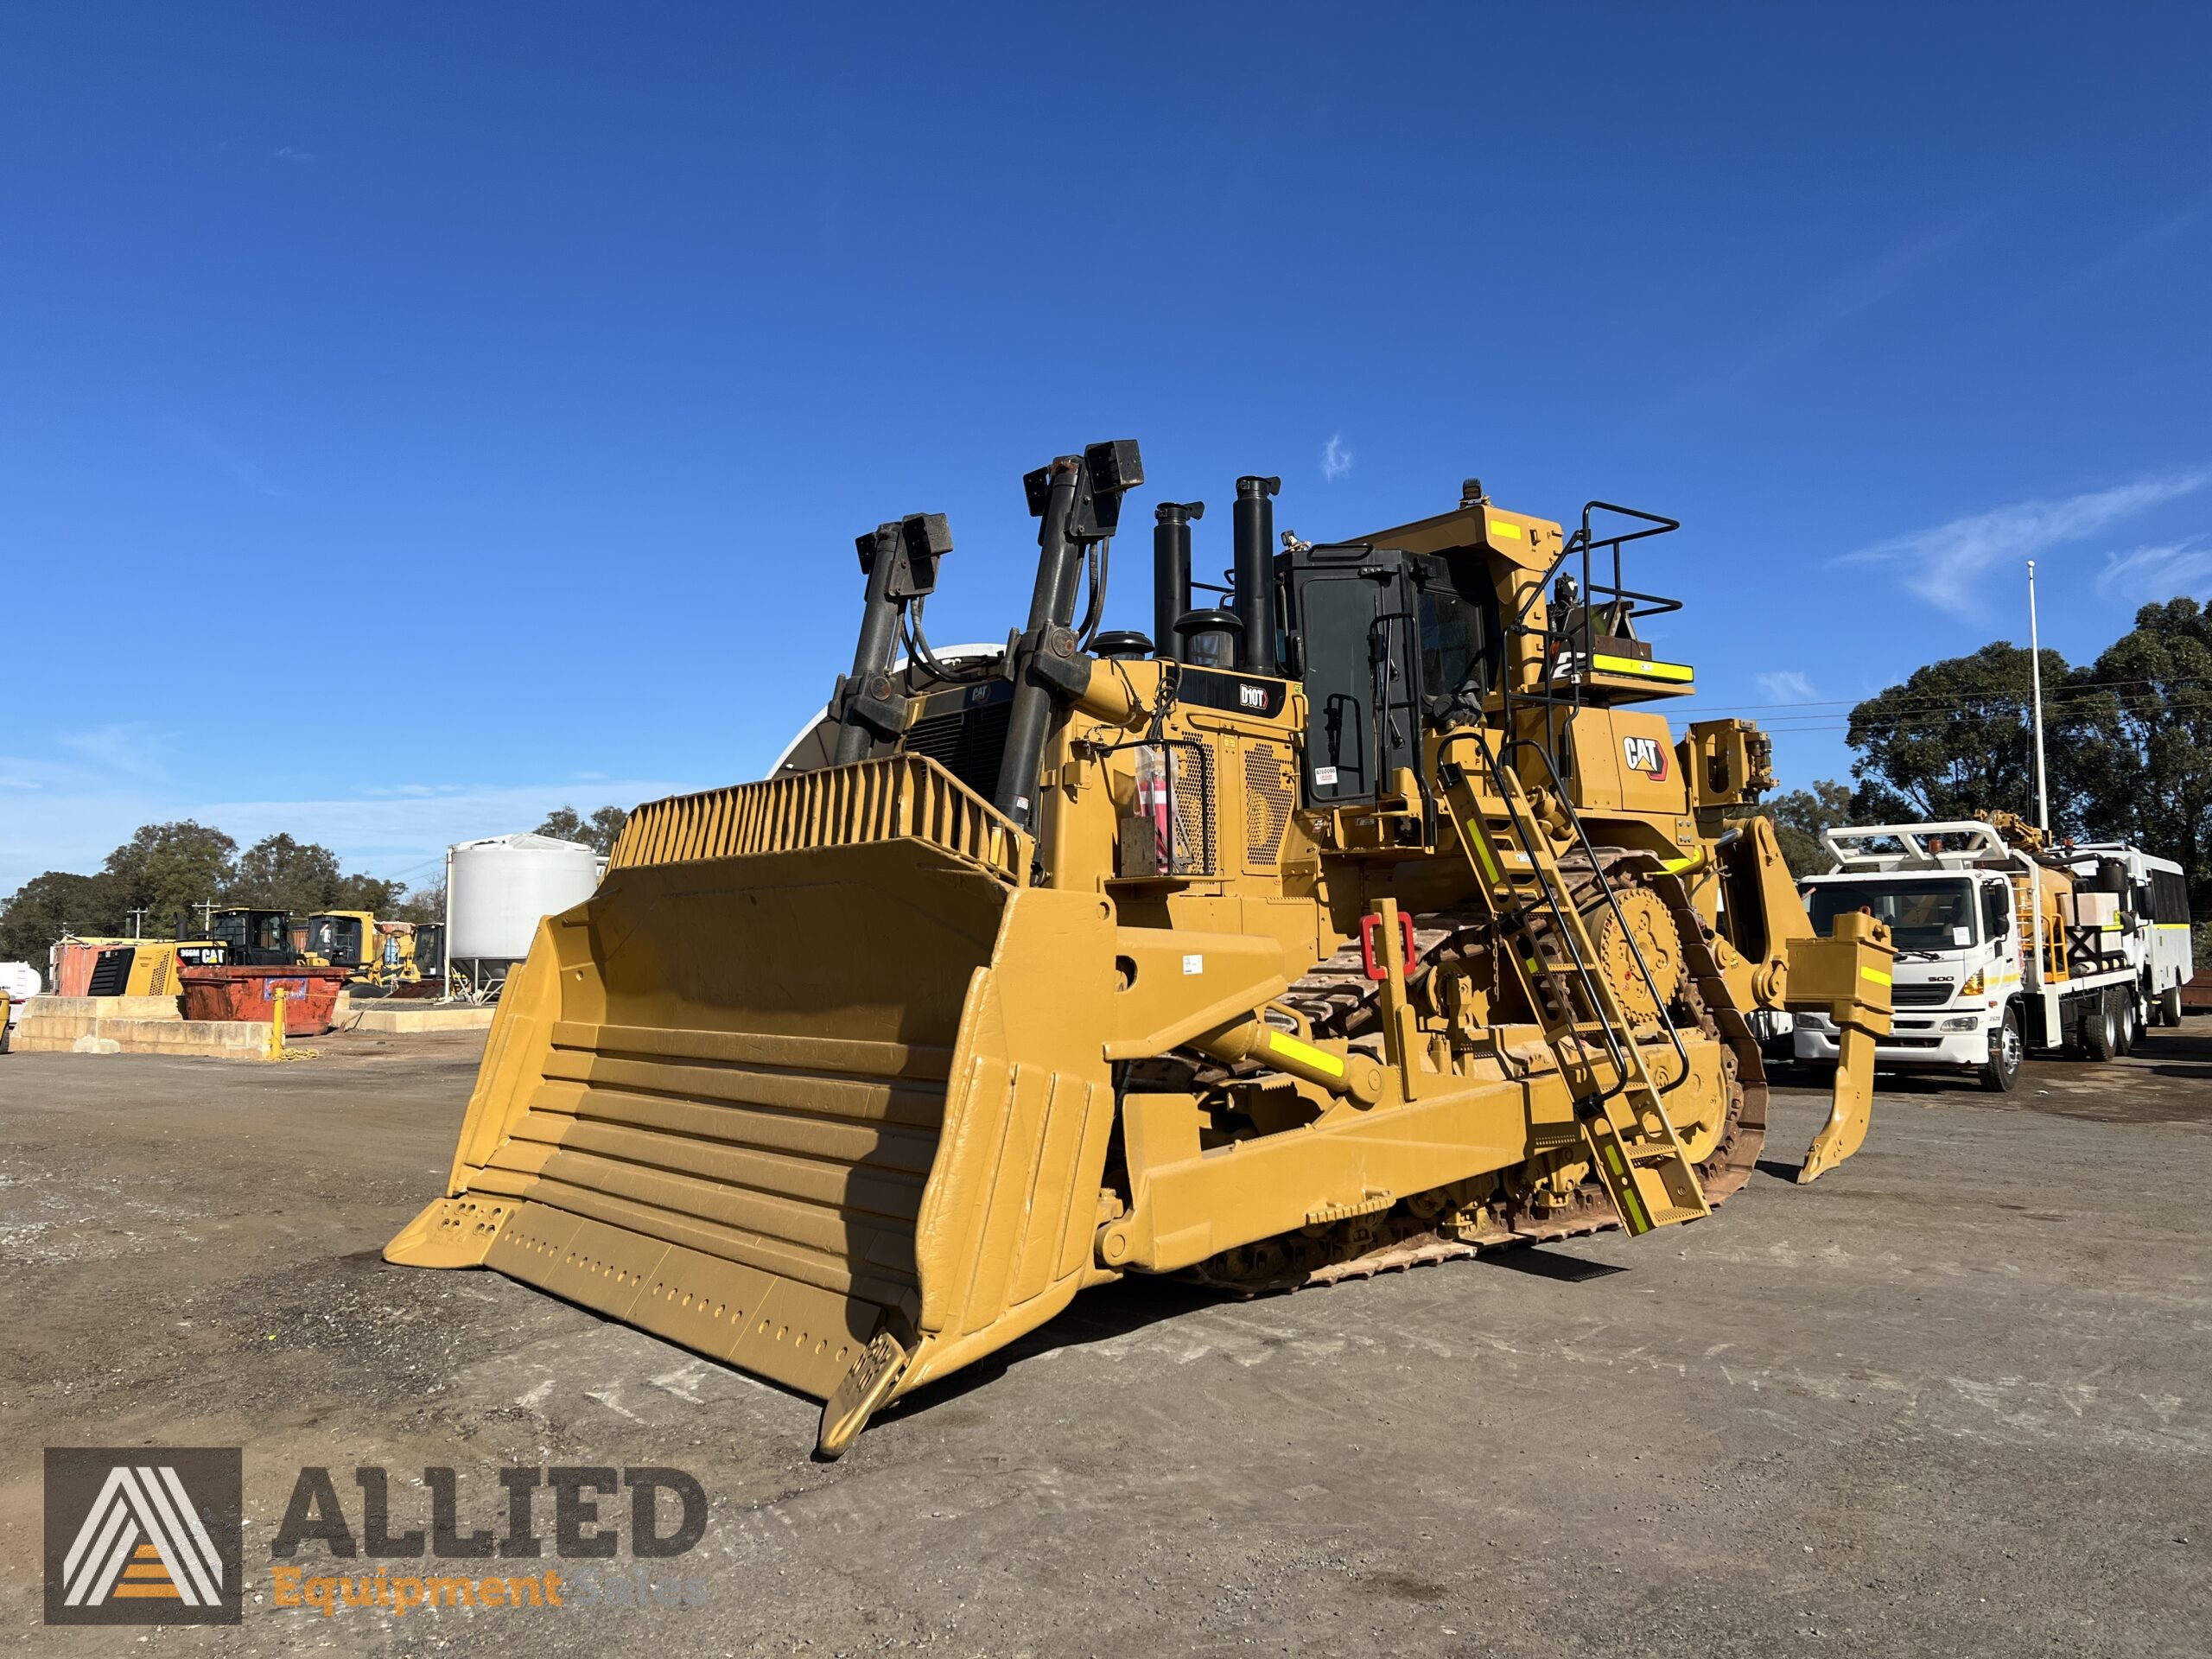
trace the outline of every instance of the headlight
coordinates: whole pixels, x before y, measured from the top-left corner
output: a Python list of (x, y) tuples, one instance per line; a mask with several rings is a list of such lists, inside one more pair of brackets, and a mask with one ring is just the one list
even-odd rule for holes
[(1985, 971), (1978, 969), (1960, 988), (1958, 994), (1962, 996), (1981, 995), (1985, 988)]
[(1939, 1029), (1945, 1032), (1970, 1032), (1977, 1028), (1980, 1022), (1974, 1016), (1959, 1016), (1946, 1019), (1941, 1022)]
[(1798, 1014), (1796, 1018), (1797, 1025), (1815, 1032), (1822, 1033), (1833, 1030), (1833, 1023), (1827, 1015), (1808, 1013)]

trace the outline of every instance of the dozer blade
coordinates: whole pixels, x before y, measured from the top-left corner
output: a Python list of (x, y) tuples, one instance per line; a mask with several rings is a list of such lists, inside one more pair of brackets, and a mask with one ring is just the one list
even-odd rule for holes
[(1094, 1012), (1113, 992), (1111, 911), (1098, 897), (1026, 887), (1027, 838), (930, 760), (900, 757), (651, 804), (634, 816), (597, 894), (543, 925), (528, 962), (505, 988), (463, 1125), (447, 1197), (432, 1204), (385, 1249), (387, 1261), (429, 1268), (483, 1265), (812, 1396), (830, 1401), (820, 1450), (835, 1456), (885, 1401), (1001, 1345), (1058, 1313), (1089, 1274), (1114, 1099)]

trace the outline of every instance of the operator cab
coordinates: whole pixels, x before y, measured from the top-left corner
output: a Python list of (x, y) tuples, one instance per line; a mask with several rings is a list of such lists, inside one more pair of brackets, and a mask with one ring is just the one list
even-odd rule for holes
[(289, 966), (296, 964), (299, 954), (292, 948), (289, 917), (283, 911), (240, 907), (214, 911), (210, 922), (210, 937), (225, 944), (229, 963), (258, 966)]

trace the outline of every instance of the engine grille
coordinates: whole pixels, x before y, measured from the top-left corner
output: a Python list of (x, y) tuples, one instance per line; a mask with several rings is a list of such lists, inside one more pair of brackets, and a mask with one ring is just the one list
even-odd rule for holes
[(986, 801), (995, 799), (1009, 728), (1012, 702), (1001, 701), (919, 720), (906, 733), (905, 752), (933, 759)]
[(1277, 862), (1282, 839), (1294, 802), (1287, 752), (1273, 743), (1254, 742), (1244, 750), (1243, 764), (1246, 796), (1247, 863), (1257, 866), (1273, 866)]
[(1898, 1009), (1912, 1007), (1924, 1008), (1944, 1007), (1952, 1001), (1956, 988), (1949, 982), (1913, 984), (1897, 983), (1891, 986), (1891, 1007)]

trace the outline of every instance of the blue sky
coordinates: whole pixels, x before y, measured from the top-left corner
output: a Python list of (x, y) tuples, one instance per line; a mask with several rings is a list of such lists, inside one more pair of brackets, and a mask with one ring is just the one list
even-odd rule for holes
[(0, 893), (45, 867), (87, 868), (143, 820), (191, 814), (246, 839), (282, 828), (331, 842), (358, 868), (418, 874), (449, 838), (530, 827), (542, 813), (758, 776), (849, 657), (859, 593), (852, 536), (904, 512), (949, 512), (957, 543), (930, 614), (936, 639), (1002, 637), (1025, 607), (1033, 546), (1019, 475), (1087, 440), (1138, 437), (1154, 483), (1135, 506), (1114, 620), (1144, 626), (1151, 499), (1205, 498), (1200, 564), (1225, 564), (1234, 476), (1280, 472), (1279, 524), (1334, 537), (1445, 509), (1472, 474), (1506, 506), (1568, 518), (1595, 495), (1682, 518), (1636, 575), (1688, 601), (1663, 645), (1699, 664), (1702, 708), (1768, 718), (1788, 784), (1844, 772), (1843, 709), (1923, 661), (2024, 633), (2019, 561), (2039, 559), (2046, 643), (2087, 658), (2148, 598), (2212, 590), (2212, 121), (2203, 88), (2212, 19), (2204, 7), (1258, 8), (106, 7), (46, 4), (0, 17), (0, 571), (11, 645), (0, 748)]

